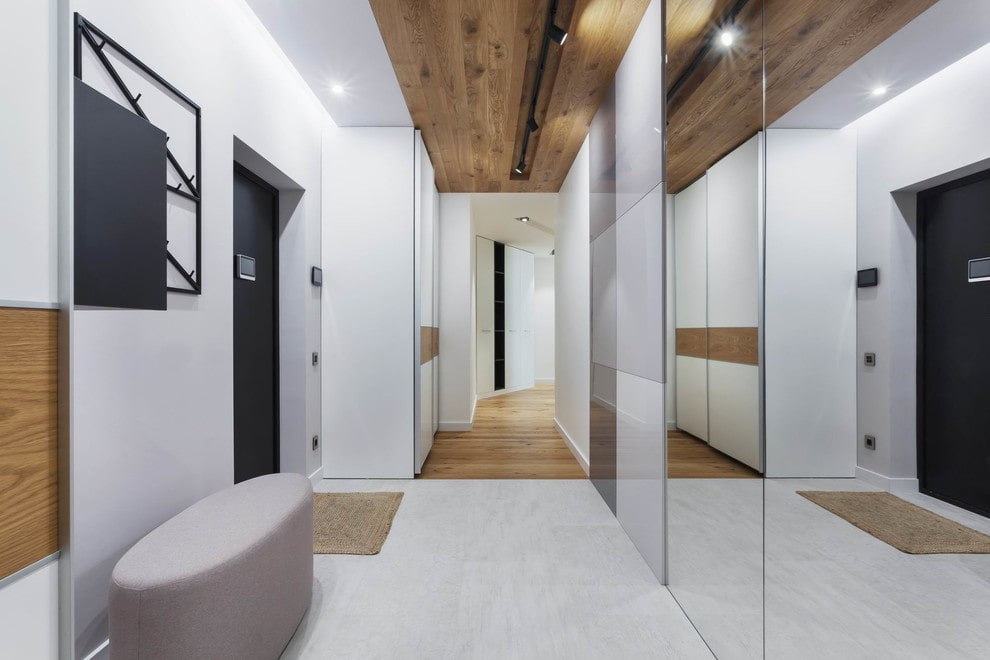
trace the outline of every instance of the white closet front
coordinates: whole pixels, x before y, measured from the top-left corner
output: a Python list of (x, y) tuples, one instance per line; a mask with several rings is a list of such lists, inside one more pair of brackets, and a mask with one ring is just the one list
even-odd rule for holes
[(477, 310), (477, 384), (479, 397), (502, 391), (511, 391), (529, 388), (535, 384), (534, 347), (534, 289), (535, 259), (531, 253), (477, 236), (476, 280)]

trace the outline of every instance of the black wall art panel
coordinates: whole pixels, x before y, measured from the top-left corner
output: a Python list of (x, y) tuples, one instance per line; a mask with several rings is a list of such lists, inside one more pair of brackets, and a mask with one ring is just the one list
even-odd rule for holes
[(75, 83), (75, 142), (74, 165), (75, 187), (74, 258), (75, 304), (89, 306), (161, 310), (166, 309), (166, 190), (162, 183), (165, 173), (166, 136), (164, 132), (77, 79)]
[(202, 248), (201, 110), (197, 104), (105, 33), (77, 13), (75, 23), (75, 77), (129, 113), (161, 130), (165, 135), (165, 150), (161, 157), (163, 168), (159, 183), (165, 197), (159, 196), (166, 219), (167, 245), (160, 268), (165, 271), (166, 290), (181, 293), (198, 294), (202, 292)]

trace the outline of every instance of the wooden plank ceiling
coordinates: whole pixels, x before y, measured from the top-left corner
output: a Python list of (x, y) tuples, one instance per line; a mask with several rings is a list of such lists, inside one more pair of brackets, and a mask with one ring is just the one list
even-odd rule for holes
[(372, 7), (415, 126), (420, 129), (436, 170), (437, 186), (441, 192), (557, 192), (587, 134), (591, 122), (650, 0), (559, 0), (556, 23), (568, 31), (569, 37), (562, 48), (552, 43), (535, 116), (540, 128), (531, 138), (527, 155), (527, 171), (522, 177), (511, 173), (518, 161), (550, 0), (370, 0)]
[[(738, 42), (728, 51), (714, 47), (705, 57), (695, 57), (737, 0), (667, 0), (668, 67), (668, 94), (675, 83), (679, 88), (668, 103), (668, 191), (676, 194), (701, 176), (713, 164), (759, 131), (763, 125), (762, 88), (761, 23), (765, 26), (766, 120), (768, 126), (932, 5), (938, 0), (748, 0), (736, 19)], [(695, 69), (687, 71), (693, 61)]]

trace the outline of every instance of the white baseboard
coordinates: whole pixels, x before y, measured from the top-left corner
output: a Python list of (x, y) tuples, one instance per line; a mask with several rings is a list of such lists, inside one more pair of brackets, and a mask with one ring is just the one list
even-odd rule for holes
[(919, 480), (916, 478), (892, 478), (861, 467), (857, 466), (856, 471), (856, 478), (893, 494), (910, 494), (919, 492)]
[(534, 380), (536, 384), (554, 384), (556, 379), (552, 378), (548, 378), (544, 379), (542, 378), (538, 378)]
[(438, 432), (468, 432), (472, 430), (473, 426), (472, 422), (439, 422), (438, 427)]
[(673, 431), (678, 430), (677, 424), (676, 421), (669, 421), (666, 423), (666, 427), (668, 431)]
[(315, 486), (323, 479), (323, 470), (322, 465), (318, 469), (313, 472), (309, 477), (310, 482)]
[(572, 438), (562, 426), (556, 418), (554, 418), (554, 426), (565, 442), (571, 452), (587, 476), (590, 473), (589, 460), (581, 451)]

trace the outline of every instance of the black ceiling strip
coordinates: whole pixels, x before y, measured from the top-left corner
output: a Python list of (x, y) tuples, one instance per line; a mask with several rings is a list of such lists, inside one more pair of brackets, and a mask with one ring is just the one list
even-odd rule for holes
[(526, 126), (521, 145), (519, 165), (525, 170), (527, 152), (532, 131), (532, 125), (535, 121), (535, 115), (549, 51), (549, 45), (551, 40), (550, 33), (555, 20), (557, 10), (558, 0), (551, 0), (549, 6), (548, 17), (544, 28), (538, 64)]
[(748, 2), (748, 0), (737, 0), (735, 4), (722, 16), (717, 26), (710, 30), (703, 43), (689, 65), (669, 90), (666, 97), (666, 101), (669, 105), (677, 93), (687, 82), (710, 52), (718, 30), (734, 23), (739, 14)]

